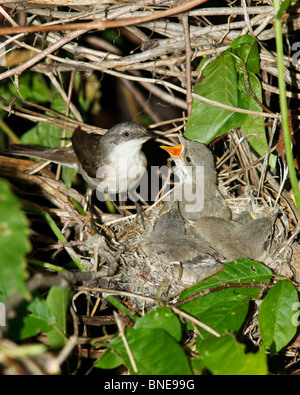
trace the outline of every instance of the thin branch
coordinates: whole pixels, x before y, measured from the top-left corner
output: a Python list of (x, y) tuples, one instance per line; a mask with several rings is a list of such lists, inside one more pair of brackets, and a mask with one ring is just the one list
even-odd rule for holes
[(190, 116), (192, 111), (192, 104), (193, 100), (192, 95), (191, 69), (191, 59), (192, 55), (190, 37), (190, 33), (188, 16), (187, 14), (182, 16), (182, 21), (186, 46), (186, 51), (185, 49), (186, 57), (186, 93), (187, 111), (187, 115)]
[(177, 314), (186, 319), (192, 322), (198, 326), (205, 330), (216, 337), (220, 337), (221, 335), (216, 331), (207, 325), (197, 319), (189, 314), (181, 310), (174, 306), (170, 305), (169, 307)]
[(193, 8), (198, 6), (208, 1), (209, 0), (190, 0), (176, 7), (163, 11), (153, 14), (153, 13), (140, 17), (134, 18), (130, 18), (114, 20), (96, 20), (92, 22), (88, 23), (83, 23), (63, 25), (54, 25), (37, 27), (33, 26), (22, 27), (4, 28), (0, 28), (0, 35), (23, 33), (48, 32), (51, 31), (62, 31), (81, 30), (85, 32), (96, 29), (97, 30), (105, 30), (105, 29), (122, 27), (136, 25), (161, 18), (165, 18), (188, 11)]
[(119, 332), (125, 347), (127, 353), (133, 369), (136, 374), (138, 371), (137, 366), (136, 364), (130, 348), (127, 340), (125, 334), (123, 323), (119, 318), (117, 313), (114, 310), (113, 313), (119, 330)]
[[(47, 56), (60, 48), (67, 43), (75, 39), (81, 35), (85, 33), (85, 31), (83, 30), (73, 32), (69, 33), (63, 38), (47, 48), (37, 55), (25, 62), (19, 66), (13, 69), (9, 70), (5, 72), (0, 75), (0, 80), (2, 80), (9, 77), (14, 75), (16, 77), (15, 78), (21, 74), (27, 69), (31, 67), (40, 61)], [(7, 33), (2, 33), (5, 34)]]

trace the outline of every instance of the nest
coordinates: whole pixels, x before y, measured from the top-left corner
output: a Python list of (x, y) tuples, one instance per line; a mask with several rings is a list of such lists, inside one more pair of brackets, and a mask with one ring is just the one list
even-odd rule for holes
[[(127, 221), (123, 219), (110, 225), (121, 245), (122, 264), (116, 277), (112, 278), (113, 288), (126, 290), (140, 295), (151, 296), (154, 300), (158, 298), (166, 302), (174, 297), (188, 285), (181, 280), (174, 273), (174, 267), (165, 263), (158, 255), (150, 258), (144, 255), (140, 248), (141, 240), (151, 236), (151, 228), (158, 217), (159, 208), (155, 204), (146, 210), (146, 214), (148, 218), (145, 229), (137, 217)], [(278, 214), (272, 237), (272, 253), (268, 254), (264, 263), (273, 270), (276, 274), (295, 279), (297, 267), (290, 264), (292, 256), (292, 245), (297, 232), (294, 227), (291, 233), (290, 213), (284, 198), (280, 197), (277, 203), (278, 190), (269, 191), (262, 196), (258, 197), (256, 188), (241, 188), (244, 192), (234, 198), (230, 193), (230, 189), (223, 186), (224, 196), (232, 212), (233, 219), (242, 212), (249, 211), (256, 218)], [(229, 178), (233, 175), (229, 173)]]

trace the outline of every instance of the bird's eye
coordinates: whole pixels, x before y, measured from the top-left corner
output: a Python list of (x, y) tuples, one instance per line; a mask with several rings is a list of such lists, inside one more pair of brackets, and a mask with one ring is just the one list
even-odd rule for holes
[(192, 158), (188, 155), (186, 155), (185, 158), (185, 162), (187, 163), (191, 163), (192, 162)]
[(123, 137), (129, 137), (130, 135), (131, 134), (127, 131), (124, 131), (123, 133)]

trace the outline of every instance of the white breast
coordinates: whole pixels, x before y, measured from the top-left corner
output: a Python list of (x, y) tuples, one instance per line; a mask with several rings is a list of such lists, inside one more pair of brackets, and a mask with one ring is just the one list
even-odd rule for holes
[(128, 191), (131, 188), (141, 179), (145, 171), (147, 162), (144, 154), (141, 150), (141, 142), (136, 140), (125, 142), (114, 147), (108, 158), (107, 164), (98, 169), (97, 174), (98, 182), (97, 189), (103, 192), (114, 193), (120, 193)]

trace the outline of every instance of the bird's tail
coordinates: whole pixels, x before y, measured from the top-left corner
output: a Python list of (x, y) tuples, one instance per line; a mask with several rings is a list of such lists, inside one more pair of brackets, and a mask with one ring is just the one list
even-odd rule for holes
[(64, 147), (62, 148), (52, 148), (39, 146), (20, 144), (14, 144), (4, 151), (4, 154), (9, 155), (19, 156), (26, 157), (31, 157), (46, 160), (69, 167), (78, 170), (78, 161), (73, 149)]

